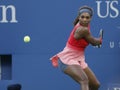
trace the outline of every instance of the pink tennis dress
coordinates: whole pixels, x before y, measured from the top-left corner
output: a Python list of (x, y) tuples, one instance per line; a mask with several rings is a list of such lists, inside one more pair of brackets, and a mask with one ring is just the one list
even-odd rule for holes
[[(65, 47), (62, 51), (50, 58), (51, 62), (52, 60), (52, 64), (54, 67), (58, 67), (58, 59), (60, 59), (64, 64), (71, 65), (79, 65), (83, 68), (81, 69), (84, 69), (88, 66), (86, 62), (85, 63), (85, 59), (84, 52), (85, 48), (90, 44), (83, 38), (79, 40), (76, 40), (74, 37), (74, 32), (78, 29), (76, 28), (81, 27), (80, 23), (79, 25), (78, 23), (73, 29), (70, 35), (70, 37), (69, 37)], [(90, 30), (90, 29), (88, 25), (88, 30)]]

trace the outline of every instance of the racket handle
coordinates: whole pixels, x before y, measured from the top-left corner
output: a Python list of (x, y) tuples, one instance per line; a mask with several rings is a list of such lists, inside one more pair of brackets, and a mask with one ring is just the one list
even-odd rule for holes
[(98, 45), (98, 48), (101, 48), (102, 45), (100, 45), (102, 44)]
[(102, 45), (101, 44), (94, 47), (98, 48), (101, 48)]

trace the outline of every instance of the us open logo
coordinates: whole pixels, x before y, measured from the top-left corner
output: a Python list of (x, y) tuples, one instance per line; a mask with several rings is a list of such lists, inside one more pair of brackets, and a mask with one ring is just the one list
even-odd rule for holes
[[(119, 5), (119, 2), (116, 0), (111, 0), (113, 1), (109, 0), (105, 0), (107, 1), (96, 1), (97, 7), (97, 13), (98, 17), (103, 18), (107, 18), (108, 17), (113, 18), (117, 18), (119, 15), (119, 7), (118, 9)], [(102, 7), (105, 6), (104, 8), (105, 12), (103, 14), (102, 11), (103, 13)]]

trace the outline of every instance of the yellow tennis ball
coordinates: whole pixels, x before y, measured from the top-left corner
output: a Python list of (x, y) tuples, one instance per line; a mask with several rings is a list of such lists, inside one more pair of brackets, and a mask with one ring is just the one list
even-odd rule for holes
[(29, 36), (25, 36), (24, 39), (25, 44), (26, 43), (30, 42), (30, 37)]

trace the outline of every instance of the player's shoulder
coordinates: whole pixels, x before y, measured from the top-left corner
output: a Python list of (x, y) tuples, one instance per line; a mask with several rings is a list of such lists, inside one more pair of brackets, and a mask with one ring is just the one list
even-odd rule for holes
[(85, 27), (81, 26), (77, 28), (76, 31), (79, 32), (87, 33), (89, 31), (88, 28), (89, 27)]

